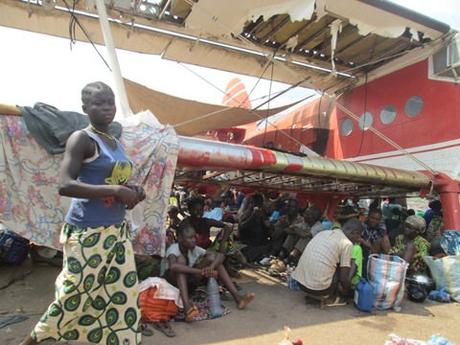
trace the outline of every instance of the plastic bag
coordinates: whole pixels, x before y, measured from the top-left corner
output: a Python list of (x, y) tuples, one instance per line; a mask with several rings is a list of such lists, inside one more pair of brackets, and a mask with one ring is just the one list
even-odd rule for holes
[(3, 262), (7, 264), (19, 265), (27, 258), (29, 251), (29, 241), (22, 237), (9, 230), (2, 227), (0, 230), (0, 262)]
[(158, 288), (154, 287), (140, 292), (139, 297), (139, 305), (141, 310), (142, 320), (146, 322), (153, 322), (168, 321), (176, 315), (178, 311), (178, 309), (174, 301), (174, 300), (161, 299), (156, 297), (157, 289)]
[(460, 256), (447, 256), (439, 259), (435, 259), (429, 256), (423, 258), (430, 270), (433, 278), (435, 281), (437, 290), (445, 288), (451, 296), (451, 298), (457, 302), (460, 302)]
[(375, 302), (374, 307), (380, 310), (386, 310), (392, 308), (397, 311), (401, 311), (401, 305), (404, 297), (405, 279), (408, 265), (404, 260), (397, 256), (379, 254), (381, 255), (373, 254), (369, 256), (367, 273), (368, 271), (368, 280), (373, 289), (375, 297)]

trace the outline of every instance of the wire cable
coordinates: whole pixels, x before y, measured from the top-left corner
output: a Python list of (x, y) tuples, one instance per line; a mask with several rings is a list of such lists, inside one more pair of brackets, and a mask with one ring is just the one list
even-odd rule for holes
[[(267, 101), (264, 102), (253, 109), (248, 110), (251, 114), (255, 115), (259, 120), (265, 120), (266, 118), (260, 115), (255, 111), (264, 105), (282, 95), (292, 89), (300, 85), (308, 79), (309, 77), (303, 79), (272, 97)], [(196, 121), (199, 121), (205, 118), (216, 115), (223, 112), (228, 111), (233, 108), (226, 108), (209, 113), (203, 115), (196, 118), (183, 121), (172, 126), (173, 128), (177, 128)], [(274, 124), (267, 119), (268, 123), (277, 130), (280, 134), (285, 136), (298, 144), (304, 146), (304, 144)], [(300, 100), (299, 103), (304, 101), (314, 96), (313, 94)]]
[[(368, 73), (365, 74), (364, 93), (364, 106), (362, 118), (363, 122), (363, 125), (361, 129), (361, 135), (359, 148), (357, 154), (354, 156), (359, 156), (361, 153), (362, 148), (366, 129), (365, 128), (367, 113), (368, 90)], [(358, 122), (358, 126), (359, 128), (359, 124)]]
[[(425, 169), (430, 171), (434, 176), (437, 172), (428, 165), (416, 157), (410, 152), (398, 144), (394, 141), (378, 130), (371, 126), (367, 129), (376, 134), (380, 138), (415, 161), (417, 163)], [(336, 106), (347, 115), (353, 119), (359, 122), (359, 117), (350, 110), (340, 103), (341, 102), (336, 101)]]
[(78, 18), (75, 14), (75, 8), (77, 0), (73, 0), (72, 9), (65, 0), (63, 0), (63, 4), (64, 3), (71, 17), (69, 24), (69, 28), (70, 44), (75, 44), (76, 40), (76, 25), (78, 25), (87, 39), (95, 50), (104, 63), (108, 69), (112, 72), (112, 70), (110, 66), (101, 53), (100, 53), (92, 39), (90, 37), (86, 30), (80, 22)]

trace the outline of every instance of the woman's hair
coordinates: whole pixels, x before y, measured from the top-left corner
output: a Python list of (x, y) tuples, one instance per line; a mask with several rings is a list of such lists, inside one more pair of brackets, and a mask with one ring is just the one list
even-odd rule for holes
[(194, 207), (192, 206), (199, 205), (204, 206), (204, 201), (202, 197), (192, 197), (187, 200), (187, 207), (189, 210)]
[(100, 91), (105, 90), (109, 91), (113, 93), (112, 89), (106, 84), (100, 81), (96, 81), (98, 82), (93, 82), (88, 84), (82, 89), (81, 94), (81, 99), (83, 104), (87, 104), (91, 98), (94, 93)]
[(186, 219), (187, 220), (184, 220), (180, 223), (176, 232), (177, 232), (177, 236), (183, 236), (186, 234), (195, 230), (192, 224)]

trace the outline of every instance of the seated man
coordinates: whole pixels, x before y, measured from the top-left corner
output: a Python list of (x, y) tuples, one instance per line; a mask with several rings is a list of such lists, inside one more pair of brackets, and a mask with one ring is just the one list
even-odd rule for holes
[(245, 208), (241, 214), (239, 225), (239, 235), (241, 242), (249, 246), (258, 246), (265, 245), (269, 242), (270, 225), (268, 220), (268, 216), (265, 211), (264, 204), (264, 200), (261, 194), (256, 193), (248, 197)]
[(322, 211), (316, 206), (311, 206), (305, 210), (303, 216), (304, 222), (296, 224), (286, 229), (287, 237), (283, 244), (284, 249), (289, 255), (288, 261), (293, 264), (296, 264), (310, 240), (318, 233), (324, 230), (324, 229), (320, 221), (319, 221), (322, 215)]
[(271, 236), (271, 255), (278, 256), (282, 259), (286, 259), (289, 253), (283, 246), (287, 236), (291, 229), (297, 225), (304, 223), (304, 219), (299, 213), (299, 205), (297, 199), (289, 199), (285, 201), (286, 214), (280, 217), (278, 221), (274, 224), (274, 230)]
[(187, 205), (190, 216), (185, 218), (181, 223), (188, 223), (195, 229), (196, 235), (197, 245), (202, 248), (207, 249), (213, 244), (210, 238), (210, 231), (211, 227), (223, 228), (223, 231), (218, 235), (219, 243), (219, 248), (216, 248), (218, 252), (225, 253), (227, 249), (227, 243), (233, 230), (232, 224), (226, 223), (212, 219), (203, 218), (203, 214), (204, 200), (200, 197), (193, 197), (188, 200)]
[(390, 250), (391, 246), (389, 238), (387, 233), (385, 224), (382, 220), (382, 211), (379, 209), (370, 209), (367, 220), (363, 223), (364, 229), (360, 241), (363, 253), (363, 262), (364, 276), (368, 275), (367, 274), (367, 266), (368, 258), (370, 254), (386, 253)]
[(299, 264), (293, 274), (293, 278), (299, 282), (302, 289), (310, 295), (320, 297), (335, 296), (340, 284), (343, 295), (347, 296), (351, 288), (351, 280), (354, 274), (351, 270), (352, 253), (353, 243), (359, 241), (363, 228), (362, 223), (356, 219), (351, 219), (345, 223), (342, 229), (336, 229), (332, 231), (323, 231), (317, 234), (309, 243), (299, 260)]
[(186, 321), (191, 322), (198, 313), (197, 308), (191, 304), (189, 297), (189, 285), (196, 288), (202, 280), (209, 277), (218, 278), (221, 283), (225, 286), (232, 295), (239, 309), (243, 309), (255, 298), (255, 294), (251, 293), (244, 295), (240, 295), (235, 287), (223, 265), (224, 255), (217, 253), (206, 252), (206, 250), (196, 245), (196, 234), (194, 229), (190, 224), (182, 222), (177, 232), (178, 238), (178, 243), (171, 244), (166, 253), (167, 262), (165, 276), (168, 281), (179, 288), (186, 315)]
[(364, 229), (360, 242), (364, 250), (364, 253), (368, 255), (372, 253), (388, 253), (391, 247), (390, 241), (387, 233), (385, 224), (382, 220), (382, 211), (379, 209), (370, 209), (367, 220), (363, 223)]
[(269, 237), (271, 232), (272, 224), (269, 223), (268, 217), (271, 212), (271, 203), (264, 203), (263, 195), (256, 193), (247, 197), (245, 202), (245, 206), (241, 213), (238, 229), (239, 237), (240, 241), (246, 246), (241, 250), (247, 261), (251, 262), (258, 261), (263, 257), (269, 255), (270, 247)]

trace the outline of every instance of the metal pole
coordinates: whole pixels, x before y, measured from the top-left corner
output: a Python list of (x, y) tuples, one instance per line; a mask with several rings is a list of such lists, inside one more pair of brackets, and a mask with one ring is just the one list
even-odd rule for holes
[(118, 98), (121, 108), (121, 113), (123, 117), (126, 117), (133, 114), (129, 104), (125, 87), (122, 77), (120, 67), (116, 53), (115, 47), (112, 36), (105, 5), (104, 0), (96, 0), (96, 3), (100, 22), (105, 44), (109, 58), (110, 63), (115, 83), (115, 86)]

